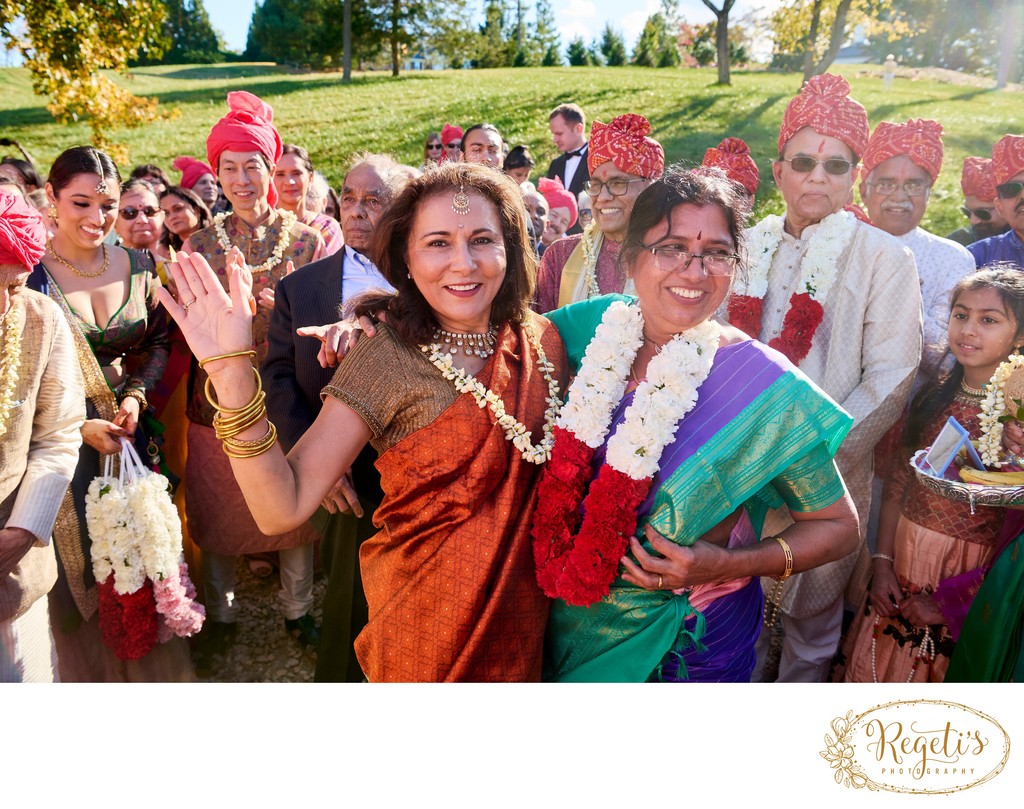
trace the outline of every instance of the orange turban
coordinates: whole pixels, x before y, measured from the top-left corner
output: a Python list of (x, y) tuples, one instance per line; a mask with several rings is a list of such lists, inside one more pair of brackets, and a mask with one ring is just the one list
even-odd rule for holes
[(595, 121), (592, 126), (588, 152), (588, 165), (591, 175), (601, 164), (611, 161), (620, 171), (651, 180), (660, 177), (664, 170), (664, 150), (657, 141), (647, 136), (652, 130), (647, 118), (636, 114), (627, 114), (614, 118), (608, 125)]
[[(227, 94), (229, 113), (213, 126), (207, 139), (208, 164), (219, 170), (219, 159), (222, 152), (226, 150), (243, 152), (258, 151), (265, 156), (272, 170), (282, 154), (282, 140), (273, 125), (273, 108), (256, 96), (245, 91), (234, 91)], [(272, 207), (277, 206), (277, 189), (270, 183), (269, 202)]]
[(976, 157), (966, 157), (962, 167), (961, 186), (964, 196), (973, 196), (985, 201), (993, 201), (997, 196), (996, 186), (993, 173), (992, 160), (988, 158)]
[(187, 189), (192, 189), (198, 180), (206, 174), (210, 174), (216, 177), (216, 172), (207, 164), (193, 157), (187, 156), (181, 156), (174, 159), (171, 166), (182, 173), (180, 182), (180, 186)]
[(755, 196), (759, 182), (759, 171), (747, 145), (742, 139), (734, 137), (727, 137), (718, 146), (706, 150), (702, 165), (708, 167), (716, 167), (724, 170), (729, 179), (742, 185), (751, 196)]
[(992, 155), (994, 179), (997, 186), (1006, 182), (1024, 170), (1024, 136), (1016, 135), (1006, 135), (993, 146)]
[(926, 171), (934, 182), (939, 174), (943, 158), (942, 127), (937, 121), (926, 119), (912, 119), (902, 124), (883, 122), (879, 123), (872, 134), (862, 160), (864, 176), (884, 161), (899, 155), (907, 155), (914, 164)]
[(0, 265), (20, 265), (30, 270), (40, 261), (45, 251), (47, 232), (42, 217), (37, 210), (19, 197), (0, 188)]
[(567, 227), (571, 228), (576, 222), (578, 218), (578, 208), (576, 199), (573, 194), (565, 189), (559, 178), (550, 179), (543, 177), (538, 182), (538, 190), (544, 197), (550, 208), (567, 208), (570, 215), (570, 221)]
[(827, 74), (812, 77), (797, 96), (790, 101), (784, 114), (778, 141), (778, 150), (781, 155), (786, 143), (802, 128), (809, 127), (820, 134), (836, 138), (848, 145), (858, 157), (863, 155), (867, 148), (870, 133), (867, 114), (863, 106), (849, 97), (850, 86), (847, 80), (839, 75)]

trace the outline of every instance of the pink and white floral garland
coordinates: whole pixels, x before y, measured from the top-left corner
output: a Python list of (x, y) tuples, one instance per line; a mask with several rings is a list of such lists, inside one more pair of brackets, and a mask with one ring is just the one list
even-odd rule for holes
[[(648, 364), (647, 377), (638, 387), (622, 423), (608, 442), (606, 460), (584, 501), (583, 495), (595, 449), (603, 444), (611, 426), (612, 416), (626, 389), (631, 367), (643, 342), (643, 319), (639, 306), (616, 302), (609, 307), (588, 347), (555, 429), (555, 444), (551, 460), (541, 480), (533, 529), (535, 561), (540, 585), (547, 594), (577, 605), (591, 604), (607, 594), (622, 555), (636, 527), (637, 510), (647, 496), (663, 452), (675, 437), (681, 419), (695, 407), (699, 389), (710, 372), (721, 336), (717, 324), (709, 320), (671, 339)], [(586, 514), (577, 534), (581, 500)]]

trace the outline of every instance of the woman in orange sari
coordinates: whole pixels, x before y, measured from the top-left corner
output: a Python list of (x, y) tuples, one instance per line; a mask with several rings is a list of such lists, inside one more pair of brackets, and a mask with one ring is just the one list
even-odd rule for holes
[(412, 181), (388, 209), (375, 231), (374, 259), (397, 294), (368, 296), (358, 311), (388, 311), (388, 323), (350, 352), (327, 388), (322, 414), (286, 457), (277, 445), (275, 428), (266, 420), (257, 376), (245, 358), (251, 344), (250, 276), (236, 255), (229, 256), (230, 294), (224, 292), (201, 255), (182, 256), (172, 270), (182, 304), (161, 296), (212, 380), (219, 412), (214, 424), (260, 530), (273, 535), (303, 524), (369, 440), (379, 452), (384, 499), (374, 519), (381, 532), (362, 546), (361, 565), (370, 618), (356, 642), (357, 657), (369, 681), (538, 680), (548, 605), (534, 578), (528, 527), (538, 473), (550, 450), (550, 434), (566, 379), (564, 348), (552, 324), (528, 311), (536, 273), (519, 190), (511, 180), (487, 168), (462, 163), (445, 165)]

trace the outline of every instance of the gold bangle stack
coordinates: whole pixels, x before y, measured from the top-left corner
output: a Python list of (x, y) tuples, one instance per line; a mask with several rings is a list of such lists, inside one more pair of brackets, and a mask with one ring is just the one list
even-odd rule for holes
[(764, 626), (769, 629), (774, 625), (782, 597), (785, 582), (793, 573), (793, 555), (789, 545), (780, 535), (769, 538), (778, 542), (785, 555), (785, 568), (781, 576), (776, 577), (776, 581), (769, 593), (765, 609)]
[[(205, 394), (208, 401), (216, 410), (213, 422), (216, 437), (223, 442), (221, 447), (229, 457), (241, 459), (256, 457), (270, 450), (277, 441), (277, 429), (267, 418), (268, 429), (263, 437), (253, 440), (242, 440), (235, 437), (266, 418), (266, 394), (262, 388), (262, 382), (259, 372), (253, 368), (257, 384), (257, 389), (251, 401), (241, 408), (225, 408), (214, 399), (210, 379), (205, 380)], [(247, 352), (239, 352), (233, 356), (242, 356)], [(206, 360), (226, 358), (227, 355)]]
[(133, 398), (139, 403), (140, 409), (140, 413), (144, 411), (148, 408), (148, 401), (143, 391), (136, 388), (128, 388), (123, 391), (121, 395), (120, 402), (123, 403), (126, 398)]

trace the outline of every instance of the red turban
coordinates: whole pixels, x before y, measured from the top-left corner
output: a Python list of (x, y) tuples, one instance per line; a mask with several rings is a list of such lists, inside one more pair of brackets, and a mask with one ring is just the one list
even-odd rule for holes
[(755, 196), (759, 182), (759, 171), (747, 145), (742, 139), (734, 137), (728, 137), (721, 142), (718, 147), (713, 147), (706, 150), (702, 165), (708, 167), (716, 167), (724, 170), (729, 179), (742, 185), (751, 196)]
[(864, 177), (868, 175), (872, 170), (886, 160), (899, 155), (907, 155), (914, 164), (926, 171), (934, 182), (939, 174), (943, 158), (942, 127), (937, 121), (926, 119), (912, 119), (902, 124), (883, 122), (879, 123), (872, 134), (862, 160)]
[(997, 186), (1006, 182), (1024, 170), (1024, 136), (1016, 135), (1006, 135), (993, 146), (992, 155), (994, 179)]
[(538, 180), (538, 190), (544, 197), (551, 209), (558, 208), (567, 208), (570, 215), (570, 220), (567, 227), (571, 228), (576, 222), (578, 218), (578, 208), (576, 199), (573, 194), (565, 189), (559, 178), (550, 179), (543, 177)]
[(992, 160), (988, 158), (976, 157), (966, 157), (962, 167), (961, 186), (964, 195), (976, 197), (984, 201), (992, 201), (997, 197), (996, 184), (994, 180)]
[(454, 139), (462, 140), (463, 135), (463, 131), (460, 127), (447, 123), (442, 127), (441, 134), (441, 138), (442, 142), (445, 146)]
[(0, 265), (19, 265), (31, 270), (41, 259), (45, 251), (47, 232), (42, 217), (37, 210), (20, 197), (0, 189)]
[(850, 86), (847, 80), (839, 75), (827, 74), (812, 77), (797, 96), (790, 101), (785, 111), (778, 141), (778, 150), (781, 155), (786, 143), (802, 128), (809, 127), (820, 134), (836, 138), (848, 145), (858, 157), (864, 155), (869, 141), (869, 127), (867, 114), (863, 106), (849, 97)]
[[(244, 91), (234, 91), (227, 94), (229, 113), (213, 126), (207, 139), (208, 164), (219, 170), (219, 159), (222, 152), (228, 150), (241, 152), (258, 151), (265, 156), (272, 170), (282, 153), (282, 140), (273, 125), (273, 108), (254, 95)], [(272, 181), (269, 190), (269, 202), (272, 207), (276, 206), (278, 196)]]
[(198, 180), (206, 174), (210, 174), (216, 177), (216, 172), (207, 164), (195, 158), (188, 156), (181, 156), (174, 159), (172, 167), (182, 173), (180, 186), (186, 189), (192, 189)]
[(595, 121), (592, 126), (588, 152), (588, 166), (591, 174), (601, 165), (610, 161), (623, 172), (647, 179), (659, 178), (664, 170), (664, 150), (657, 141), (647, 136), (652, 130), (647, 118), (634, 114), (627, 114), (614, 118), (608, 125)]

